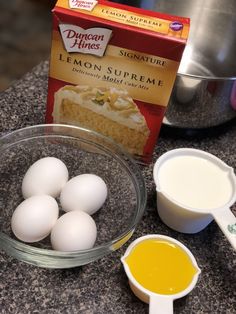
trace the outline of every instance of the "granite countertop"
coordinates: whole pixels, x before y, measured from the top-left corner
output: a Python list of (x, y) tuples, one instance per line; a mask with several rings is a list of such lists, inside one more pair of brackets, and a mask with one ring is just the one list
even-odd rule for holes
[[(6, 255), (4, 252), (0, 251), (0, 313), (7, 313), (94, 313), (98, 314), (105, 313), (148, 313), (148, 305), (144, 304), (131, 293), (120, 259), (130, 241), (117, 251), (108, 256), (85, 266), (63, 270), (46, 269), (26, 264)], [(146, 167), (141, 168), (147, 185), (148, 199), (146, 210), (142, 220), (133, 236), (132, 240), (140, 236), (152, 233), (162, 234), (174, 237), (186, 245), (195, 256), (202, 273), (195, 289), (187, 296), (174, 302), (174, 313), (213, 313), (232, 314), (236, 313), (236, 254), (216, 224), (212, 222), (207, 228), (199, 233), (192, 235), (181, 234), (170, 229), (162, 223), (157, 214), (155, 203), (155, 188), (152, 176), (153, 163)], [(43, 62), (1, 94), (0, 105), (0, 134), (23, 127), (36, 124), (44, 123), (45, 108), (47, 91), (47, 84), (48, 62)], [(218, 135), (199, 138), (185, 138), (163, 133), (160, 137), (154, 153), (153, 161), (163, 153), (173, 148), (188, 147), (201, 149), (209, 152), (219, 157), (229, 165), (236, 169), (236, 125), (234, 124)], [(231, 208), (236, 215), (236, 204)]]

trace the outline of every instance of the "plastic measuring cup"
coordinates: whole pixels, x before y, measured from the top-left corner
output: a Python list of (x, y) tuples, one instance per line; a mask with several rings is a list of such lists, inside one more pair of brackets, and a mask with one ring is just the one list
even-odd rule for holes
[[(121, 260), (128, 278), (131, 289), (136, 296), (145, 303), (149, 303), (149, 314), (169, 314), (173, 313), (173, 301), (186, 295), (195, 287), (200, 273), (201, 272), (193, 255), (182, 243), (168, 236), (152, 234), (140, 237), (130, 244)], [(129, 262), (129, 256), (136, 253), (133, 253), (139, 244), (146, 242), (150, 240), (166, 242), (171, 246), (178, 247), (183, 253), (185, 262), (192, 264), (187, 267), (192, 267), (192, 272), (187, 281), (183, 280), (184, 284), (181, 291), (175, 289), (176, 282), (171, 283), (168, 292), (174, 286), (173, 290), (178, 293), (158, 293), (153, 290), (147, 288), (147, 285), (140, 280), (133, 268), (136, 262), (136, 256), (132, 257), (135, 259), (133, 264)], [(173, 270), (169, 270), (170, 265), (178, 265), (179, 269), (175, 272), (178, 274), (178, 279), (181, 279), (182, 274), (187, 271), (184, 262), (183, 264), (176, 260), (167, 260), (171, 257), (167, 254), (162, 254), (164, 253), (156, 248), (156, 253), (154, 249), (152, 250), (154, 263), (158, 262), (158, 258), (163, 259), (164, 263), (163, 268), (159, 265), (155, 265), (163, 275), (163, 271), (169, 273), (164, 273), (164, 277), (162, 280), (166, 280), (169, 284), (170, 277), (172, 279), (174, 276)], [(150, 268), (148, 260), (152, 255), (148, 254), (144, 249), (143, 256), (139, 257), (139, 261), (148, 258), (141, 266), (145, 277), (149, 277), (154, 282), (160, 281), (160, 286), (163, 281), (157, 277), (158, 278), (153, 277)]]
[(236, 250), (236, 218), (230, 209), (236, 200), (236, 178), (234, 170), (217, 157), (204, 151), (190, 148), (182, 148), (169, 151), (158, 158), (154, 166), (153, 174), (157, 193), (157, 209), (160, 217), (165, 224), (174, 230), (185, 233), (195, 233), (204, 229), (214, 218), (217, 223), (235, 250)]

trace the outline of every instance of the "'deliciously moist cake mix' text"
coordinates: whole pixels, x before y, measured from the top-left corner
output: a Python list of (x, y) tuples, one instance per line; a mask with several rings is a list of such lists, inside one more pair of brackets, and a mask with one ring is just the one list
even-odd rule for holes
[(49, 78), (48, 99), (46, 118), (46, 123), (59, 123), (76, 125), (93, 130), (111, 138), (121, 145), (137, 159), (144, 162), (150, 162), (173, 86), (178, 68), (187, 39), (189, 28), (189, 19), (165, 15), (114, 3), (107, 1), (99, 1), (59, 0), (53, 11), (53, 22), (52, 43)]

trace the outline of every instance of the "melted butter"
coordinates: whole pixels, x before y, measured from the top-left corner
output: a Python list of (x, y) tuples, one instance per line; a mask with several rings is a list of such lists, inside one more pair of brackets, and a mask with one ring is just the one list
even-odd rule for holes
[(142, 241), (135, 246), (125, 260), (133, 276), (140, 285), (152, 292), (166, 295), (179, 293), (187, 288), (191, 283), (194, 276), (198, 271), (185, 251), (179, 246), (169, 241), (162, 239), (157, 239), (153, 238)]

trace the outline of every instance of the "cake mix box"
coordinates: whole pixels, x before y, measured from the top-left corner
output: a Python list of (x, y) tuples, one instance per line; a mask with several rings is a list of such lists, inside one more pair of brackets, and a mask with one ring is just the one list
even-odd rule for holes
[(59, 0), (53, 10), (53, 20), (52, 43), (49, 77), (48, 96), (46, 123), (59, 123), (76, 125), (91, 129), (111, 138), (121, 145), (137, 159), (144, 162), (149, 162), (156, 144), (162, 122), (185, 46), (189, 30), (189, 19), (167, 15), (122, 5), (108, 1), (99, 1)]

